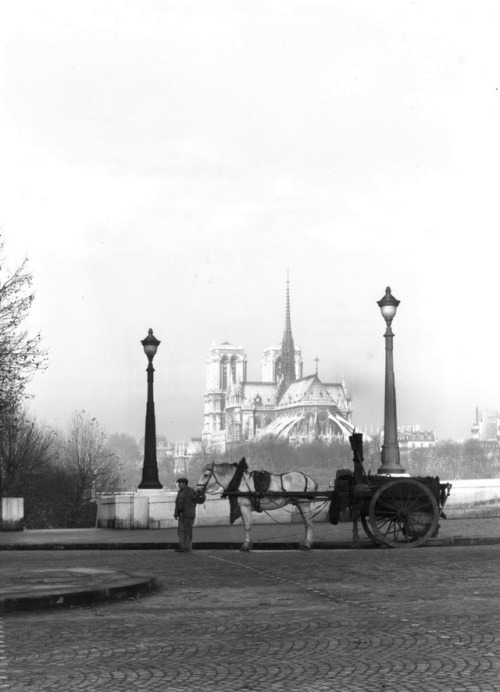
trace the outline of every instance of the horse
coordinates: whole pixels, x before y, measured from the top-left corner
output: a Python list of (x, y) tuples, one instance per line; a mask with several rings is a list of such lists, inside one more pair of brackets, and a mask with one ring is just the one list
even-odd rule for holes
[[(311, 549), (313, 542), (313, 519), (311, 511), (311, 503), (318, 488), (317, 482), (309, 476), (301, 472), (291, 471), (281, 474), (271, 474), (267, 472), (249, 472), (244, 459), (238, 463), (221, 463), (207, 465), (196, 486), (204, 493), (215, 494), (217, 486), (223, 489), (222, 497), (230, 497), (230, 501), (237, 504), (238, 516), (241, 516), (245, 533), (245, 540), (240, 549), (248, 552), (252, 546), (251, 530), (252, 526), (251, 511), (270, 511), (278, 509), (290, 504), (298, 507), (305, 529), (305, 537), (299, 548), (305, 550)], [(269, 483), (264, 492), (256, 486), (257, 474), (264, 475)], [(286, 493), (312, 493), (305, 496), (287, 496)], [(266, 493), (281, 493), (277, 496), (271, 496)]]

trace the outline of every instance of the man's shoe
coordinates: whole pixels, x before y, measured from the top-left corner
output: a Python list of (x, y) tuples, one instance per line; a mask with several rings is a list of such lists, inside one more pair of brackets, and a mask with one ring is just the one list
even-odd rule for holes
[(175, 552), (182, 553), (187, 552), (186, 550), (182, 549), (178, 549), (180, 548), (176, 549), (175, 548)]

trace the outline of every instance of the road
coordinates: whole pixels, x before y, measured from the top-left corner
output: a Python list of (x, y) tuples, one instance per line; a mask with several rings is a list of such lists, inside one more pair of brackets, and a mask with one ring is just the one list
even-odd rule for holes
[(12, 691), (128, 691), (138, 690), (180, 692), (199, 690), (218, 692), (286, 690), (290, 692), (419, 692), (495, 692), (500, 690), (500, 594), (499, 585), (500, 545), (405, 550), (265, 551), (246, 554), (235, 551), (200, 551), (188, 555), (170, 551), (46, 551), (2, 553), (2, 564), (10, 568), (79, 567), (124, 568), (156, 574), (159, 587), (154, 594), (121, 602), (61, 610), (14, 613), (0, 617), (0, 689)]

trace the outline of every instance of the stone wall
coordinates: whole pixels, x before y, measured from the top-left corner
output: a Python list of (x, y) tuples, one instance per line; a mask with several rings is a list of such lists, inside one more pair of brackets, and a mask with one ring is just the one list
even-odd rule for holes
[(463, 518), (500, 517), (500, 479), (472, 479), (468, 480), (457, 480), (449, 481), (452, 485), (452, 489), (444, 510), (447, 518)]
[[(162, 491), (141, 491), (101, 497), (98, 503), (97, 528), (135, 529), (142, 528), (156, 529), (176, 527), (178, 522), (174, 518), (176, 492)], [(229, 501), (221, 498), (217, 496), (207, 496), (205, 503), (197, 506), (195, 526), (212, 526), (229, 525)], [(300, 522), (301, 518), (297, 509), (289, 505), (281, 509), (275, 510), (269, 513), (252, 513), (252, 523), (275, 523)], [(313, 511), (319, 511), (314, 521), (325, 521), (328, 507), (324, 502), (313, 503)]]
[(13, 498), (7, 497), (2, 499), (0, 523), (0, 527), (2, 531), (18, 531), (24, 529), (24, 498)]
[[(136, 529), (143, 528), (156, 529), (176, 527), (177, 523), (174, 514), (176, 492), (139, 490), (135, 493), (124, 493), (112, 496), (100, 497), (98, 505), (97, 528)], [(500, 516), (500, 479), (486, 479), (482, 480), (462, 480), (448, 481), (453, 485), (444, 511), (447, 518), (476, 517), (491, 517)], [(207, 496), (205, 504), (198, 506), (195, 526), (214, 526), (229, 525), (229, 501), (218, 496)], [(297, 509), (290, 505), (281, 509), (266, 513), (253, 513), (252, 518), (253, 523), (274, 523), (301, 522), (300, 515)], [(314, 521), (327, 521), (328, 502), (313, 503)]]

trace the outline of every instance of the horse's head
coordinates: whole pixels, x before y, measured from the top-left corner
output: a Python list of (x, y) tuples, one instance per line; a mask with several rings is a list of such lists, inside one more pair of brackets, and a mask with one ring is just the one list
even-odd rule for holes
[(206, 466), (197, 483), (197, 488), (203, 490), (203, 492), (210, 492), (216, 486), (218, 487), (219, 485), (214, 474), (214, 468), (215, 464), (211, 463)]
[(200, 476), (197, 482), (197, 486), (200, 487), (200, 486), (206, 488), (210, 479), (212, 475), (212, 465), (207, 465)]
[(219, 464), (210, 464), (206, 466), (197, 483), (197, 487), (207, 493), (214, 492), (221, 488), (224, 489), (231, 479), (234, 474), (234, 471), (237, 465), (236, 464), (223, 463)]

